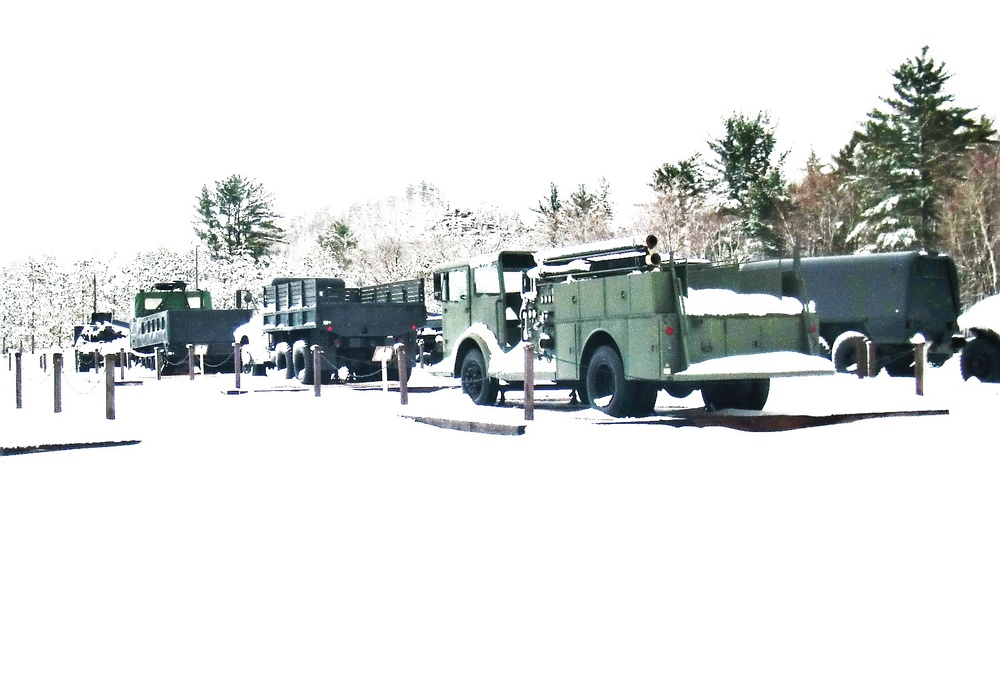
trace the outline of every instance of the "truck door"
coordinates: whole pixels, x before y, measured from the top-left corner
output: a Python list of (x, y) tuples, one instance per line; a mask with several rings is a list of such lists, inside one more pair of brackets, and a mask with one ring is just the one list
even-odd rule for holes
[(471, 325), (471, 296), (468, 265), (439, 273), (435, 279), (439, 287), (442, 310), (442, 334), (445, 342), (444, 349), (446, 354), (450, 352), (453, 347), (454, 340)]

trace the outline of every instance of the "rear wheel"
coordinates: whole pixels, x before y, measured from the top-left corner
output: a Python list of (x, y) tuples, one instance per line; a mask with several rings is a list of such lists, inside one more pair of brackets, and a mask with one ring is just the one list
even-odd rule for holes
[(695, 384), (690, 382), (683, 382), (673, 381), (664, 385), (664, 389), (672, 398), (682, 399), (691, 395), (696, 388)]
[(989, 340), (978, 336), (964, 345), (961, 350), (960, 359), (960, 366), (963, 379), (967, 380), (974, 377), (982, 382), (1000, 382), (1000, 346)]
[(294, 343), (292, 350), (292, 356), (293, 370), (296, 378), (304, 385), (313, 385), (314, 376), (313, 361), (311, 351), (307, 343), (303, 340), (299, 340)]
[(278, 376), (289, 379), (294, 377), (291, 349), (287, 342), (279, 342), (275, 348), (275, 371)]
[(707, 409), (712, 411), (726, 409), (762, 410), (766, 403), (769, 393), (769, 379), (749, 379), (733, 381), (713, 381), (704, 383), (701, 388), (702, 397)]
[(634, 391), (631, 410), (631, 416), (638, 417), (643, 417), (648, 416), (654, 413), (656, 400), (659, 392), (659, 384), (651, 382), (638, 382), (634, 384)]
[(633, 413), (634, 386), (625, 379), (623, 363), (615, 348), (605, 345), (597, 348), (590, 360), (586, 375), (586, 396), (590, 406), (614, 417), (626, 417)]
[(863, 339), (866, 337), (862, 333), (854, 331), (849, 331), (842, 334), (836, 339), (832, 348), (832, 360), (836, 371), (842, 373), (856, 373), (859, 358), (858, 347), (859, 338)]
[(460, 373), (462, 389), (477, 405), (494, 405), (497, 400), (499, 389), (499, 381), (488, 376), (485, 359), (481, 351), (477, 348), (472, 348), (466, 354), (463, 359)]

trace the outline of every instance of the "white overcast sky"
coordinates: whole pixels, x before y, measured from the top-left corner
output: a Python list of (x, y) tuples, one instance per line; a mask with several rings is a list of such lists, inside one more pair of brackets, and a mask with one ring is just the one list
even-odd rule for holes
[(492, 202), (525, 215), (555, 182), (565, 191), (606, 178), (620, 219), (651, 196), (647, 184), (654, 168), (706, 150), (705, 142), (720, 135), (725, 116), (769, 111), (795, 178), (810, 149), (828, 160), (892, 86), (891, 71), (926, 45), (953, 76), (948, 85), (957, 105), (1000, 118), (996, 33), (1000, 12), (992, 2), (967, 6), (925, 2), (844, 1), (835, 3), (735, 2), (674, 3), (640, 2), (350, 2), (203, 2), (192, 3), (82, 2), (7, 3), (0, 13), (0, 189), (3, 217), (0, 263), (30, 254), (87, 254), (100, 250), (191, 246), (194, 202), (202, 186), (236, 173), (261, 182), (286, 220), (401, 193), (407, 184), (428, 180), (457, 208)]

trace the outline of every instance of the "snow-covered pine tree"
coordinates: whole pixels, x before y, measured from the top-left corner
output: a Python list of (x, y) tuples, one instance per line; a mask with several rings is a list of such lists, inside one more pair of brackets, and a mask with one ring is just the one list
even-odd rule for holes
[(783, 236), (776, 224), (779, 214), (779, 206), (784, 202), (787, 186), (782, 169), (786, 154), (776, 152), (776, 139), (769, 115), (763, 111), (753, 118), (738, 114), (725, 119), (725, 134), (720, 139), (708, 142), (717, 159), (708, 166), (715, 173), (712, 184), (723, 200), (720, 212), (731, 217), (733, 221), (723, 252), (731, 253), (734, 260), (743, 260), (751, 256), (778, 257), (785, 251)]
[(885, 108), (872, 109), (861, 131), (855, 134), (847, 152), (853, 171), (851, 185), (862, 204), (862, 218), (849, 237), (868, 250), (899, 250), (913, 248), (939, 248), (942, 241), (939, 227), (942, 201), (951, 193), (966, 168), (968, 155), (979, 144), (991, 140), (995, 134), (992, 123), (983, 117), (977, 122), (970, 115), (974, 109), (949, 106), (953, 99), (944, 89), (950, 75), (930, 57), (926, 45), (919, 55), (905, 62), (893, 72), (895, 96), (881, 98)]

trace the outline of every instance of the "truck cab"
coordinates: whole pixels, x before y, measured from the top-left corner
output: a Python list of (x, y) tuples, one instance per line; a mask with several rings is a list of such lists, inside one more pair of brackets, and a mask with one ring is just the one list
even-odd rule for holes
[(440, 267), (434, 272), (434, 296), (442, 305), (442, 326), (445, 354), (452, 352), (454, 339), (472, 325), (482, 324), (495, 335), (498, 346), (506, 350), (518, 344), (523, 338), (520, 316), (523, 300), (523, 293), (528, 284), (527, 272), (536, 266), (533, 253), (525, 251), (505, 251), (464, 262)]

